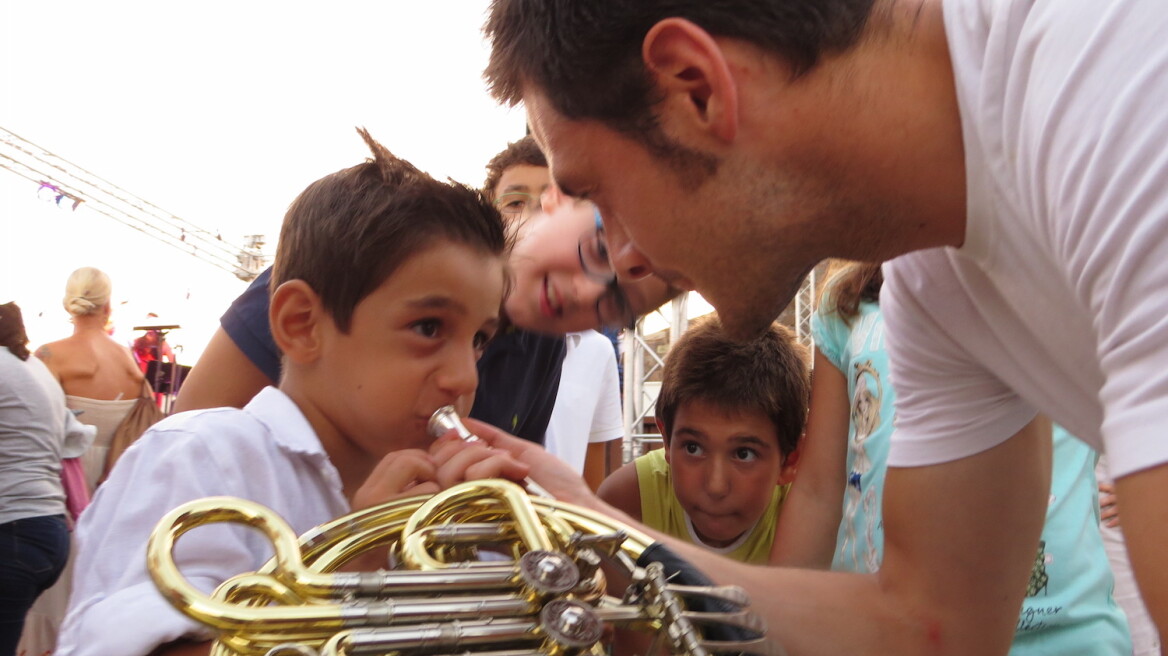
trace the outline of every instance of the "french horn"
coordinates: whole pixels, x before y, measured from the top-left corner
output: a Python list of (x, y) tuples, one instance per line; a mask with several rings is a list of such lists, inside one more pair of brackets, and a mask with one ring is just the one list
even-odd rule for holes
[[(161, 593), (177, 609), (216, 632), (212, 655), (321, 656), (343, 655), (510, 656), (605, 654), (616, 636), (639, 636), (654, 651), (697, 656), (728, 653), (777, 654), (782, 651), (766, 640), (760, 619), (748, 611), (746, 594), (738, 587), (714, 586), (648, 535), (598, 513), (545, 496), (532, 496), (516, 483), (495, 479), (466, 482), (434, 495), (404, 498), (338, 518), (297, 537), (285, 521), (261, 504), (232, 497), (212, 497), (188, 502), (164, 516), (151, 536), (147, 549), (148, 569)], [(177, 540), (188, 530), (218, 522), (243, 524), (265, 533), (274, 548), (274, 557), (259, 571), (234, 576), (206, 595), (184, 577), (172, 555)], [(385, 553), (385, 567), (377, 571), (342, 571), (355, 557)]]

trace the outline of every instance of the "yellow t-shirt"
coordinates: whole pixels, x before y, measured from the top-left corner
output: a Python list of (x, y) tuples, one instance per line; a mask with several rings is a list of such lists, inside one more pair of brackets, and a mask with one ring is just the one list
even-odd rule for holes
[(787, 494), (789, 486), (776, 486), (769, 504), (758, 522), (745, 538), (724, 550), (707, 546), (697, 541), (688, 524), (686, 515), (674, 493), (669, 465), (664, 459), (664, 449), (656, 449), (636, 459), (635, 464), (641, 500), (641, 521), (648, 526), (682, 540), (722, 554), (733, 559), (754, 564), (767, 563), (771, 551), (781, 505)]

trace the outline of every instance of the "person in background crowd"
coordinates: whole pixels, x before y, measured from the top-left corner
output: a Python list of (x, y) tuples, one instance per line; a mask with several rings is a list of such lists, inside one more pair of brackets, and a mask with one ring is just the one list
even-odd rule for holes
[(36, 350), (36, 357), (45, 363), (64, 391), (69, 408), (80, 412), (80, 421), (97, 427), (97, 434), (92, 447), (82, 458), (91, 494), (100, 479), (105, 475), (106, 450), (114, 431), (133, 406), (142, 390), (143, 375), (129, 349), (109, 336), (105, 328), (112, 311), (111, 301), (112, 285), (109, 276), (94, 267), (83, 267), (73, 272), (67, 281), (63, 304), (73, 323), (73, 334), (69, 337), (43, 345)]
[[(69, 526), (66, 519), (65, 494), (60, 476), (62, 458), (82, 452), (94, 436), (95, 428), (81, 425), (66, 407), (63, 391), (41, 360), (30, 356), (22, 314), (15, 303), (0, 304), (0, 655), (16, 654), (27, 614), (39, 595), (54, 584), (64, 570), (70, 553)], [(39, 655), (53, 650), (53, 642), (41, 645), (30, 639), (27, 653)], [(44, 638), (55, 638), (55, 626), (49, 632)]]

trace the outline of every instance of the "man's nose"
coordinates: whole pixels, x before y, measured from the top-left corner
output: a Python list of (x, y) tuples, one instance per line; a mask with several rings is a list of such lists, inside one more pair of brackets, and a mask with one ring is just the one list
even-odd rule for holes
[(653, 271), (649, 260), (639, 251), (617, 222), (605, 221), (605, 234), (611, 265), (618, 279), (629, 282), (639, 280), (652, 275)]
[(562, 192), (557, 185), (552, 184), (542, 191), (539, 197), (539, 202), (542, 210), (549, 214), (555, 212), (565, 201), (567, 197)]

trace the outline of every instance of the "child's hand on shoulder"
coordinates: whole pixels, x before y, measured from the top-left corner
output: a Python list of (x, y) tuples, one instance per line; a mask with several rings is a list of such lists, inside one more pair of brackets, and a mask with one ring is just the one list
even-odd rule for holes
[(354, 511), (361, 510), (407, 496), (437, 493), (440, 489), (437, 480), (437, 468), (433, 459), (427, 452), (420, 449), (404, 449), (386, 454), (354, 494), (351, 505)]
[(432, 444), (430, 454), (436, 464), (437, 472), (436, 480), (442, 489), (467, 481), (491, 478), (503, 478), (520, 483), (527, 476), (529, 469), (527, 465), (515, 459), (509, 451), (493, 448), (484, 441), (465, 442), (451, 430)]

